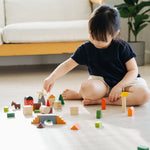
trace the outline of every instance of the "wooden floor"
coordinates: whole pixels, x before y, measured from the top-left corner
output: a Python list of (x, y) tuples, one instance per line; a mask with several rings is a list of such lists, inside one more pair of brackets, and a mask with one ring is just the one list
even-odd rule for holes
[[(22, 110), (15, 111), (15, 118), (7, 119), (6, 115), (3, 111), (4, 106), (10, 105), (12, 100), (22, 104), (23, 106), (24, 98), (25, 96), (30, 95), (34, 97), (34, 101), (37, 102), (38, 96), (37, 92), (42, 90), (43, 81), (50, 73), (56, 66), (44, 67), (37, 66), (33, 67), (14, 67), (0, 68), (0, 93), (1, 97), (0, 102), (0, 138), (1, 140), (0, 149), (11, 150), (9, 149), (18, 150), (25, 150), (29, 149), (44, 150), (96, 150), (100, 149), (103, 150), (137, 150), (137, 145), (144, 145), (150, 147), (150, 101), (144, 105), (139, 107), (135, 107), (135, 117), (128, 117), (126, 112), (125, 114), (121, 112), (121, 106), (106, 106), (106, 110), (103, 113), (103, 118), (101, 119), (103, 123), (103, 128), (99, 129), (95, 128), (96, 116), (96, 110), (101, 108), (101, 105), (92, 106), (88, 106), (84, 107), (81, 101), (66, 101), (61, 111), (54, 111), (55, 114), (60, 115), (68, 123), (65, 125), (55, 125), (50, 128), (47, 127), (43, 129), (37, 129), (36, 126), (31, 124), (31, 122), (37, 114), (33, 114), (33, 116), (25, 117), (23, 114)], [(51, 93), (55, 95), (57, 99), (60, 93), (66, 88), (70, 88), (78, 90), (82, 82), (88, 78), (88, 74), (86, 69), (81, 70), (80, 68), (74, 70), (68, 74), (57, 81)], [(144, 79), (145, 78), (150, 88), (150, 65), (148, 65), (143, 67), (139, 67), (139, 71)], [(75, 116), (71, 116), (69, 109), (72, 106), (79, 106), (79, 115)], [(81, 129), (77, 131), (73, 131), (69, 129), (77, 122), (81, 127)]]

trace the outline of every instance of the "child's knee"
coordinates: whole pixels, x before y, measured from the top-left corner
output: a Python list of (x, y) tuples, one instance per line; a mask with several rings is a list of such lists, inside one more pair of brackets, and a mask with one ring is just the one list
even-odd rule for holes
[(147, 88), (141, 88), (140, 90), (140, 94), (139, 92), (140, 96), (137, 97), (137, 98), (139, 105), (143, 105), (144, 104), (150, 100), (150, 90)]

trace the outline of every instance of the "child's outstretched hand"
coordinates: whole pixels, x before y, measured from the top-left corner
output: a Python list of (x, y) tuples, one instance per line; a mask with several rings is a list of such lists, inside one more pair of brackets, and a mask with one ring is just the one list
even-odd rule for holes
[(51, 90), (53, 86), (55, 81), (53, 80), (49, 77), (45, 79), (44, 82), (43, 87), (46, 91), (47, 93), (51, 91), (49, 90)]
[(118, 100), (119, 100), (122, 90), (122, 88), (121, 87), (116, 85), (117, 86), (113, 87), (109, 95), (109, 100), (110, 102), (114, 102)]

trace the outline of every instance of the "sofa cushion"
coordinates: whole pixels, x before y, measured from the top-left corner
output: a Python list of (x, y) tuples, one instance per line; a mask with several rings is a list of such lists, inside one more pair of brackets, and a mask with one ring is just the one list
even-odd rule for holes
[(88, 19), (91, 12), (90, 9), (90, 5), (89, 0), (5, 0), (6, 22), (7, 26), (9, 24), (25, 22), (31, 22), (50, 21), (60, 21), (75, 20), (79, 20)]
[(60, 42), (67, 41), (73, 41), (88, 40), (88, 20), (79, 20), (77, 21), (72, 21), (52, 22), (39, 22), (21, 23), (8, 25), (4, 28), (3, 33), (3, 39), (5, 43), (25, 43), (44, 42), (57, 42), (62, 41)]
[(1, 27), (0, 29), (0, 45), (2, 45), (3, 44), (2, 39), (2, 33), (3, 29)]
[(4, 27), (5, 23), (5, 20), (4, 17), (5, 19), (4, 14), (4, 0), (0, 0), (0, 27)]

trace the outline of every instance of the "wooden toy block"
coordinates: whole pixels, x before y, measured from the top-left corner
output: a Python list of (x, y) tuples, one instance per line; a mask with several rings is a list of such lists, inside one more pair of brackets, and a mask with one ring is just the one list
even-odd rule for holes
[(11, 118), (15, 117), (15, 113), (7, 113), (7, 118)]
[(50, 104), (50, 106), (54, 106), (55, 96), (54, 95), (50, 95), (48, 99)]
[(54, 123), (52, 124), (57, 124), (57, 119), (55, 114), (40, 114), (39, 117), (39, 121), (42, 123), (44, 123), (45, 120), (50, 120)]
[(40, 108), (40, 113), (45, 114), (49, 114), (51, 111), (52, 107), (48, 107), (44, 105), (43, 104)]
[(135, 115), (135, 111), (134, 107), (130, 107), (128, 110), (128, 116), (134, 116)]
[(21, 105), (16, 103), (12, 101), (11, 106), (14, 106), (16, 110), (17, 109), (20, 109), (21, 107)]
[(36, 110), (37, 110), (41, 107), (41, 103), (33, 103), (33, 111)]
[(64, 105), (65, 104), (63, 98), (61, 94), (60, 93), (59, 100), (60, 102), (61, 100), (61, 104)]
[(137, 150), (149, 150), (149, 147), (143, 146), (141, 145), (137, 147)]
[(39, 122), (39, 115), (37, 115), (37, 117), (30, 123), (33, 124), (39, 124), (40, 120)]
[(44, 94), (44, 88), (41, 92), (37, 92), (39, 95), (38, 99), (38, 103), (42, 103), (42, 105), (46, 105), (45, 98), (44, 96), (46, 96), (46, 94)]
[(49, 108), (50, 104), (49, 100), (48, 99), (47, 102), (46, 106), (48, 106)]
[(4, 112), (8, 112), (9, 111), (9, 107), (5, 106), (4, 108)]
[(79, 130), (81, 128), (79, 124), (76, 123), (76, 124), (72, 126), (71, 130)]
[(50, 120), (45, 120), (44, 123), (45, 126), (49, 127), (53, 125), (53, 122)]
[(102, 109), (101, 107), (102, 110), (106, 110), (106, 101), (103, 97), (102, 99), (101, 104)]
[(98, 119), (102, 118), (102, 111), (101, 110), (97, 110), (96, 113), (96, 118)]
[(54, 104), (54, 109), (56, 110), (60, 110), (62, 108), (61, 101), (55, 101)]
[(60, 116), (56, 116), (57, 118), (57, 124), (66, 124), (66, 123)]
[(42, 123), (38, 123), (40, 124), (36, 127), (40, 129), (42, 128), (46, 128), (45, 127)]
[(40, 111), (41, 110), (38, 109), (34, 110), (34, 113), (40, 113)]
[(70, 107), (70, 115), (78, 115), (79, 114), (79, 110), (78, 107)]
[(23, 114), (26, 115), (32, 115), (32, 106), (30, 105), (26, 105), (24, 106), (23, 107)]
[(126, 97), (130, 95), (126, 92), (122, 92), (120, 96), (122, 97), (122, 112), (125, 113), (126, 111)]
[(97, 128), (101, 128), (102, 126), (102, 121), (99, 121), (95, 123), (95, 127)]
[(27, 97), (24, 97), (24, 105), (33, 105), (33, 97), (29, 96), (25, 96)]

